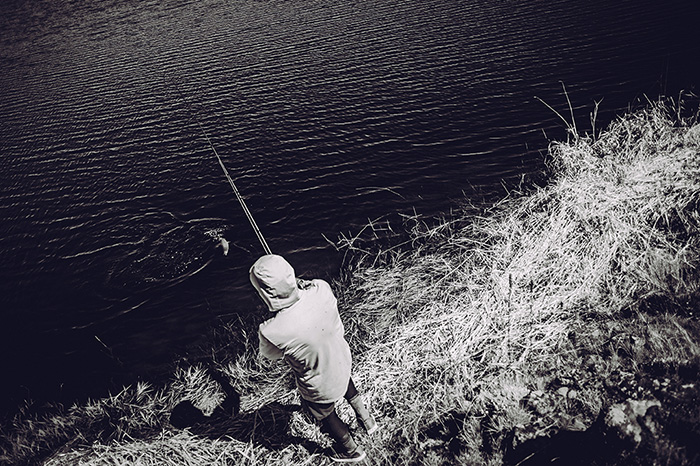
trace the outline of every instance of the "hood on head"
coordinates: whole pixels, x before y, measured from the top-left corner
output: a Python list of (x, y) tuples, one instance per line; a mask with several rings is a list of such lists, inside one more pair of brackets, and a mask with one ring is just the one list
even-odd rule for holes
[(290, 264), (281, 256), (271, 254), (260, 257), (251, 267), (249, 276), (251, 282), (267, 305), (270, 311), (275, 312), (286, 308), (297, 302), (300, 298), (294, 270)]

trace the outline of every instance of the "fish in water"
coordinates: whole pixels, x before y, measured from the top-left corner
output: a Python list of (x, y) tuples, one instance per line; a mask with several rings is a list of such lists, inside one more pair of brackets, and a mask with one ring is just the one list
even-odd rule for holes
[(223, 251), (224, 256), (226, 256), (228, 254), (229, 250), (229, 243), (225, 238), (221, 237), (220, 240), (219, 244), (221, 247)]

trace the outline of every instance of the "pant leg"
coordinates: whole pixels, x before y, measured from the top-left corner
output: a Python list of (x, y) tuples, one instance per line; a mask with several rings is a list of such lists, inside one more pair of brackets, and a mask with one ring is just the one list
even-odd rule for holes
[(335, 410), (321, 421), (324, 432), (329, 434), (332, 439), (347, 452), (353, 453), (358, 447), (351, 435), (348, 426), (338, 416)]
[(344, 396), (345, 399), (349, 401), (350, 400), (354, 398), (358, 395), (358, 392), (352, 378), (350, 378), (349, 381), (347, 390)]
[(333, 412), (335, 411), (335, 403), (317, 403), (308, 401), (302, 398), (301, 401), (302, 405), (302, 409), (309, 415), (313, 417), (317, 421), (321, 421)]

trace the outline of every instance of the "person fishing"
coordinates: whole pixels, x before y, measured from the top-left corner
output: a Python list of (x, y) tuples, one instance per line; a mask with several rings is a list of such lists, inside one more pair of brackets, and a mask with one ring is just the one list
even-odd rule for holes
[[(349, 346), (344, 337), (344, 328), (339, 316), (336, 299), (328, 283), (319, 279), (309, 281), (297, 280), (293, 268), (283, 257), (273, 254), (236, 185), (195, 112), (191, 111), (204, 137), (215, 156), (266, 254), (258, 259), (250, 269), (250, 280), (269, 309), (276, 315), (259, 326), (259, 350), (261, 355), (274, 360), (283, 358), (293, 371), (304, 409), (315, 419), (321, 423), (323, 430), (331, 436), (337, 445), (330, 458), (337, 462), (358, 462), (366, 459), (366, 451), (354, 441), (347, 425), (337, 416), (334, 403), (344, 397), (354, 410), (360, 423), (370, 435), (377, 430), (378, 425), (365, 406), (350, 376), (352, 358)], [(222, 239), (219, 244), (226, 256), (229, 248), (228, 242)], [(188, 102), (178, 88), (183, 101)]]
[(351, 377), (352, 356), (349, 346), (344, 337), (344, 327), (338, 312), (336, 299), (328, 283), (319, 279), (309, 281), (296, 278), (293, 267), (280, 255), (268, 254), (259, 258), (250, 269), (250, 281), (274, 316), (259, 325), (259, 353), (270, 360), (284, 359), (293, 371), (304, 410), (320, 423), (324, 432), (328, 433), (335, 442), (330, 457), (337, 462), (358, 462), (366, 459), (366, 452), (353, 438), (346, 423), (338, 417), (334, 404), (344, 397), (355, 411), (359, 424), (370, 434), (377, 430), (378, 425), (365, 406)]

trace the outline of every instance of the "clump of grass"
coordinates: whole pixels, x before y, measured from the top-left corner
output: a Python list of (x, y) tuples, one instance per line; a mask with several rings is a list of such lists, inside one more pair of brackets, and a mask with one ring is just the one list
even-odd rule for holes
[(141, 382), (134, 386), (126, 387), (118, 394), (98, 400), (94, 400), (65, 409), (55, 408), (51, 413), (30, 415), (22, 413), (16, 415), (12, 423), (3, 430), (3, 447), (0, 455), (0, 459), (15, 464), (32, 464), (60, 449), (68, 449), (98, 442), (105, 443), (136, 437), (147, 437), (161, 431), (172, 403), (170, 397), (162, 390), (155, 390), (151, 385)]
[[(609, 404), (631, 397), (656, 397), (663, 401), (692, 399), (691, 393), (672, 398), (694, 382), (700, 363), (699, 325), (695, 315), (700, 296), (697, 267), (699, 254), (700, 125), (670, 117), (668, 107), (658, 104), (619, 119), (599, 135), (579, 136), (551, 145), (548, 164), (553, 174), (549, 185), (514, 195), (488, 208), (466, 208), (448, 218), (426, 221), (417, 216), (406, 217), (407, 237), (381, 251), (371, 250), (359, 235), (339, 241), (350, 261), (335, 288), (355, 359), (353, 376), (383, 428), (371, 438), (357, 433), (373, 464), (502, 464), (508, 452), (528, 440), (564, 429), (582, 430), (591, 426)], [(254, 325), (243, 324), (223, 329), (238, 348), (234, 353), (225, 341), (211, 349), (211, 361), (241, 395), (241, 414), (235, 418), (216, 414), (222, 399), (221, 387), (209, 377), (203, 361), (182, 361), (171, 382), (157, 391), (144, 386), (43, 419), (20, 417), (5, 435), (2, 459), (18, 460), (53, 454), (48, 464), (251, 464), (325, 464), (327, 439), (297, 411), (298, 399), (290, 373), (284, 366), (258, 359)], [(167, 424), (170, 409), (185, 398), (210, 416), (206, 424), (179, 431)], [(692, 464), (686, 440), (665, 433), (654, 455)], [(350, 407), (341, 402), (340, 415), (356, 429)], [(667, 415), (669, 424), (686, 425), (686, 420)], [(373, 225), (364, 230), (372, 237)]]

